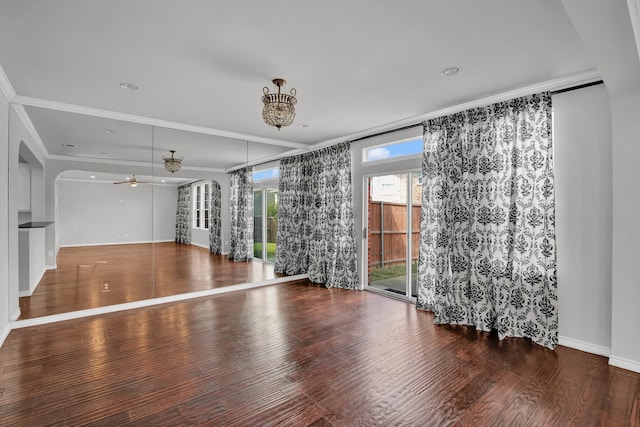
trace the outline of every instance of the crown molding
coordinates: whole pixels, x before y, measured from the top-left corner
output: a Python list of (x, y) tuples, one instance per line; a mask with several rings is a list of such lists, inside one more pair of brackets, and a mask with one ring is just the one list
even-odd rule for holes
[(183, 123), (118, 112), (54, 101), (17, 95), (13, 99), (13, 103), (25, 106), (44, 108), (57, 111), (66, 112), (102, 118), (141, 124), (177, 130), (248, 141), (256, 143), (293, 148), (305, 148), (307, 145), (295, 142), (257, 136), (201, 126), (191, 125)]
[(0, 89), (8, 100), (10, 102), (16, 97), (16, 93), (7, 76), (2, 67), (0, 65)]
[(627, 0), (627, 4), (629, 11), (630, 18), (635, 39), (636, 48), (638, 52), (638, 56), (640, 60), (640, 0)]
[[(135, 161), (119, 160), (99, 158), (89, 157), (82, 157), (62, 155), (47, 155), (47, 159), (54, 160), (64, 161), (81, 162), (99, 164), (105, 164), (127, 166), (132, 166), (152, 168), (156, 168), (164, 170), (164, 164), (162, 163), (141, 162)], [(202, 172), (225, 173), (226, 169), (216, 168), (211, 168), (188, 166), (182, 166), (180, 170), (186, 170)]]
[(22, 106), (13, 104), (13, 100), (18, 96), (15, 91), (2, 67), (0, 65), (0, 89), (7, 98), (17, 116), (24, 126), (28, 134), (29, 134), (40, 151), (45, 158), (48, 156), (48, 152), (39, 134), (35, 128), (26, 111)]
[(241, 169), (248, 166), (253, 166), (262, 164), (299, 154), (308, 152), (312, 150), (312, 146), (305, 146), (305, 148), (299, 149), (295, 149), (288, 151), (275, 155), (260, 159), (252, 162), (239, 164), (231, 167), (225, 170), (226, 173), (229, 173), (235, 170)]
[(564, 76), (538, 83), (520, 87), (467, 102), (446, 107), (442, 109), (382, 125), (345, 136), (324, 141), (311, 146), (311, 150), (315, 150), (342, 142), (349, 141), (362, 138), (412, 125), (423, 121), (456, 113), (474, 108), (476, 108), (536, 93), (548, 91), (554, 91), (589, 83), (601, 80), (600, 74), (595, 69)]
[[(61, 178), (59, 176), (58, 180), (62, 182), (76, 182), (96, 184), (114, 184), (113, 180), (97, 179), (75, 178), (69, 178), (65, 177)], [(176, 182), (149, 182), (152, 186), (169, 187), (176, 187), (190, 182), (186, 180), (180, 183)], [(142, 176), (135, 175), (137, 178), (144, 179), (153, 179)]]
[(30, 137), (32, 138), (35, 144), (41, 152), (43, 157), (47, 159), (50, 155), (45, 145), (36, 129), (26, 111), (22, 105), (18, 105), (12, 103), (11, 106), (14, 111), (19, 119), (21, 121)]

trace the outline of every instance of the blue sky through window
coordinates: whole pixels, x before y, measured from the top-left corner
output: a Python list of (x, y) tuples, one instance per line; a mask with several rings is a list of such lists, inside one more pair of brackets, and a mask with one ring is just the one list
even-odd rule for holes
[(270, 179), (274, 179), (279, 177), (279, 167), (275, 167), (275, 168), (268, 169), (260, 171), (258, 171), (253, 173), (253, 179), (254, 181), (258, 181)]
[(422, 153), (423, 141), (421, 137), (413, 140), (382, 146), (367, 149), (366, 161), (376, 161), (396, 157), (405, 156)]

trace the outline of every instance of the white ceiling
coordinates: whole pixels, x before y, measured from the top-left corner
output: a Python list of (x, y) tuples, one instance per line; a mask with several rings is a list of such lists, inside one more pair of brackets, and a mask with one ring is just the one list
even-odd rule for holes
[[(301, 2), (290, 0), (258, 1), (60, 0), (53, 2), (37, 0), (7, 1), (0, 1), (0, 64), (17, 95), (15, 102), (30, 105), (26, 110), (50, 155), (158, 162), (170, 148), (185, 157), (184, 166), (225, 170), (248, 161), (275, 158), (294, 149), (348, 138), (395, 122), (530, 85), (593, 70), (594, 65), (573, 28), (559, 0), (413, 0), (409, 1), (331, 0)], [(264, 124), (261, 117), (261, 90), (275, 77), (283, 77), (299, 92), (295, 124), (279, 131)], [(155, 128), (152, 136), (150, 123), (169, 121), (178, 129), (203, 129), (205, 136), (183, 130)], [(451, 65), (462, 69), (456, 76), (443, 77), (440, 72)], [(141, 88), (134, 92), (120, 88), (120, 82), (133, 82)], [(75, 113), (41, 109), (33, 106), (50, 106)], [(106, 134), (105, 129), (118, 130), (117, 134)], [(77, 114), (84, 111), (100, 117)], [(75, 144), (74, 150), (62, 144)]]

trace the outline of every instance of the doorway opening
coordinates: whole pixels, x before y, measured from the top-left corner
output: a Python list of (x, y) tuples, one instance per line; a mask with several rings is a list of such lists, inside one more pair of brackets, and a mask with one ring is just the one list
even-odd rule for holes
[(409, 299), (416, 297), (418, 252), (419, 244), (422, 175), (419, 170), (399, 173), (388, 174), (365, 177), (365, 192), (367, 211), (367, 226), (366, 231), (367, 245), (367, 289)]
[(274, 187), (270, 187), (254, 191), (254, 258), (258, 259), (271, 263), (275, 263), (276, 247), (277, 221), (278, 199), (278, 188)]

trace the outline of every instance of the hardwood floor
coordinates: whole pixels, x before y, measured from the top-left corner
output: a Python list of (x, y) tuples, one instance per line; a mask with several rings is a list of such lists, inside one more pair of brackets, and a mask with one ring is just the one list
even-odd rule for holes
[(246, 263), (234, 263), (224, 256), (210, 254), (206, 249), (191, 245), (181, 245), (171, 242), (148, 244), (138, 244), (61, 248), (57, 257), (57, 269), (46, 272), (32, 296), (20, 298), (21, 319), (29, 319), (43, 316), (111, 305), (216, 288), (243, 283), (264, 281), (277, 277), (271, 265), (258, 262)]
[(563, 347), (550, 351), (521, 338), (498, 341), (496, 336), (461, 327), (434, 326), (432, 313), (417, 311), (413, 305), (367, 292), (326, 289), (300, 281), (12, 331), (0, 351), (0, 426), (79, 425), (110, 426), (128, 424), (147, 426), (204, 425), (272, 425), (311, 426), (394, 425), (545, 426), (640, 425), (640, 374), (608, 366), (606, 358)]

